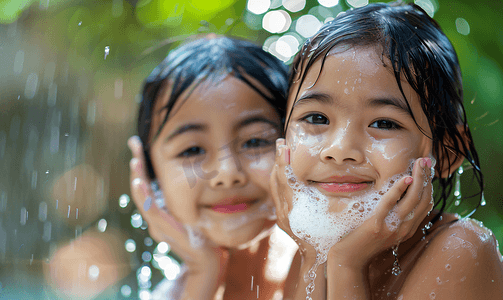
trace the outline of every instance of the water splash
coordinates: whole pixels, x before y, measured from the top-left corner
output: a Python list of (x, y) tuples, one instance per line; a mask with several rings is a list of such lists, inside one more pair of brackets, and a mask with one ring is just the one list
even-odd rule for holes
[(104, 59), (106, 59), (110, 52), (110, 47), (108, 46), (106, 46), (104, 50)]

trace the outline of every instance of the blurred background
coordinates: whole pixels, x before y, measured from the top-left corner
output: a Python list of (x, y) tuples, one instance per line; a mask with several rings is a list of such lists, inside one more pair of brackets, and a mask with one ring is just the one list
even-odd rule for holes
[[(0, 8), (0, 299), (109, 298), (154, 299), (153, 287), (161, 281), (174, 278), (180, 271), (180, 260), (170, 252), (168, 243), (155, 243), (147, 234), (148, 226), (129, 199), (129, 152), (126, 145), (127, 138), (134, 134), (140, 90), (143, 80), (171, 49), (194, 35), (216, 33), (252, 40), (288, 64), (304, 40), (314, 34), (321, 25), (345, 10), (369, 4), (368, 0), (107, 0), (100, 1), (69, 0), (1, 0)], [(490, 0), (416, 0), (415, 2), (438, 21), (458, 52), (464, 79), (465, 105), (485, 176), (485, 206), (480, 207), (473, 216), (493, 231), (499, 242), (503, 245), (503, 102), (503, 2)], [(477, 191), (469, 169), (456, 174), (459, 183), (449, 210), (465, 216), (472, 211), (479, 199), (466, 197)]]

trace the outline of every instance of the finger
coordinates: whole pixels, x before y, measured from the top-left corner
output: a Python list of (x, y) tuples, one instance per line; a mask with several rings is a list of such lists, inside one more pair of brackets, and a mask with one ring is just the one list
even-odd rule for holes
[(286, 142), (284, 138), (280, 138), (276, 140), (276, 164), (280, 167), (285, 167), (288, 163), (289, 165), (289, 159), (290, 153), (289, 149), (286, 145)]
[(413, 183), (413, 178), (409, 176), (405, 176), (396, 182), (383, 196), (377, 208), (375, 213), (377, 220), (383, 220), (389, 213), (393, 209), (409, 186)]
[(141, 140), (140, 139), (138, 136), (133, 136), (128, 139), (127, 144), (131, 151), (133, 155), (133, 157), (136, 157), (138, 158), (143, 155), (142, 154), (143, 149)]
[[(425, 192), (425, 188), (431, 181), (430, 176), (431, 160), (428, 158), (418, 158), (414, 164), (413, 175), (414, 181), (407, 191), (405, 195), (400, 202), (397, 207), (397, 213), (399, 218), (403, 220), (409, 220), (417, 219), (418, 216), (412, 216), (414, 209), (424, 202), (429, 203), (429, 199), (425, 199)], [(431, 190), (431, 187), (428, 188)]]

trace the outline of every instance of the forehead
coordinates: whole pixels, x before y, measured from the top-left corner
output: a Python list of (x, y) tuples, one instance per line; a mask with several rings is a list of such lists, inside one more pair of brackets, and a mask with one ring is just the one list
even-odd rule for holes
[[(245, 117), (250, 114), (264, 114), (269, 117), (274, 118), (276, 113), (272, 105), (266, 100), (256, 91), (245, 82), (230, 75), (217, 82), (206, 80), (201, 82), (197, 85), (190, 87), (179, 96), (170, 112), (166, 125), (187, 121), (196, 120), (213, 120), (216, 115), (221, 117), (220, 121), (228, 121), (233, 119)], [(151, 136), (156, 133), (162, 124), (167, 112), (164, 108), (168, 102), (171, 94), (171, 87), (168, 83), (160, 93), (159, 99), (156, 102), (154, 109), (151, 131)], [(257, 82), (250, 79), (251, 83), (265, 93), (265, 89)]]
[[(290, 88), (287, 105), (287, 112), (291, 111), (294, 102), (301, 97), (303, 93), (310, 90), (331, 89), (339, 92), (345, 90), (344, 86), (352, 88), (366, 89), (376, 93), (393, 92), (402, 98), (400, 90), (389, 59), (383, 52), (380, 46), (357, 46), (355, 47), (343, 45), (335, 47), (329, 51), (324, 59), (322, 54), (310, 67), (306, 74), (305, 69), (306, 61), (302, 62), (301, 74), (297, 75)], [(409, 103), (415, 102), (415, 97), (420, 102), (418, 95), (412, 88), (405, 77), (402, 73), (400, 84)]]

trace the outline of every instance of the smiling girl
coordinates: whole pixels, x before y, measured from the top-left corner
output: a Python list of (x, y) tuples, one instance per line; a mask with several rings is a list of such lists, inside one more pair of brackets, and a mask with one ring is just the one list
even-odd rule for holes
[[(478, 158), (467, 123), (464, 109), (460, 69), (454, 49), (435, 21), (416, 5), (373, 4), (349, 11), (323, 26), (301, 49), (294, 62), (287, 105), (286, 138), (278, 140), (278, 155), (271, 179), (272, 194), (277, 208), (278, 224), (298, 242), (303, 260), (295, 299), (474, 299), (501, 299), (503, 292), (503, 267), (496, 240), (490, 231), (474, 221), (444, 212), (453, 184), (453, 173), (466, 159), (473, 168), (475, 179), (480, 185), (482, 198), (483, 182)], [(432, 178), (437, 182), (438, 191), (433, 195)]]
[(175, 253), (183, 259), (185, 274), (176, 283), (177, 288), (161, 297), (171, 299), (212, 299), (223, 290), (223, 299), (280, 299), (296, 247), (289, 237), (274, 227), (276, 217), (270, 196), (269, 179), (274, 160), (276, 139), (281, 136), (286, 104), (287, 79), (285, 67), (281, 62), (251, 43), (223, 37), (215, 38), (207, 37), (184, 45), (171, 52), (145, 81), (138, 123), (139, 138), (135, 137), (128, 141), (134, 156), (131, 162), (132, 194), (138, 208), (148, 223), (149, 232), (155, 240), (168, 242)]

